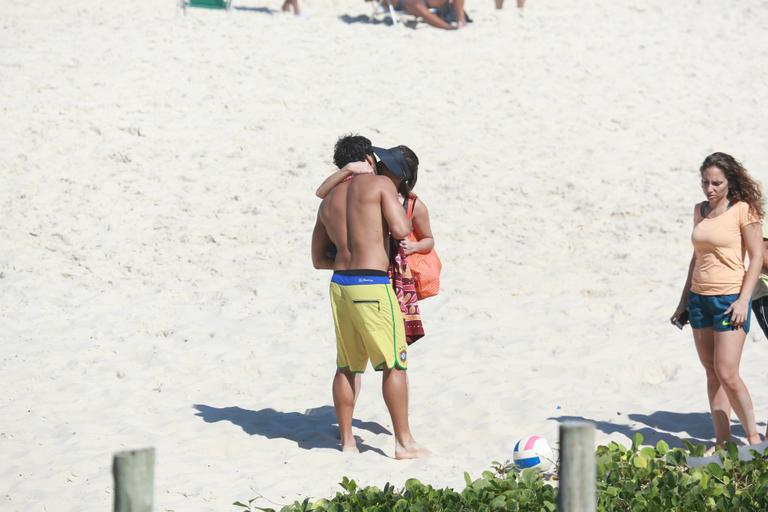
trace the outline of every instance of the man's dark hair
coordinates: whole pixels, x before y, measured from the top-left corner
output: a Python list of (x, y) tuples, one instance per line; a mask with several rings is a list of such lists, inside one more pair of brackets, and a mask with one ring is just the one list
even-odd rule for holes
[(365, 161), (365, 156), (373, 153), (371, 141), (365, 137), (357, 135), (346, 135), (338, 139), (335, 145), (333, 159), (335, 165), (340, 169), (350, 162)]

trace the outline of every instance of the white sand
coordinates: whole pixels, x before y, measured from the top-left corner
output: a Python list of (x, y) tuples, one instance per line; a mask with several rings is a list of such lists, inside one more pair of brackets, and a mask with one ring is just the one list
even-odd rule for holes
[[(495, 13), (489, 0), (468, 5), (475, 24), (457, 33), (352, 22), (370, 13), (370, 3), (304, 0), (308, 21), (275, 12), (281, 2), (237, 1), (231, 13), (191, 9), (185, 17), (168, 1), (17, 0), (2, 6), (0, 32), (0, 511), (103, 511), (111, 508), (111, 455), (115, 450), (157, 447), (156, 511), (228, 511), (232, 501), (262, 495), (276, 503), (331, 495), (344, 474), (380, 486), (416, 477), (435, 485), (462, 488), (464, 470), (476, 476), (494, 460), (509, 459), (515, 438), (538, 432), (556, 444), (558, 420), (578, 416), (598, 422), (598, 441), (625, 441), (639, 430), (648, 441), (711, 440), (704, 380), (689, 334), (669, 326), (690, 255), (689, 234), (692, 205), (700, 199), (696, 167), (707, 153), (720, 149), (734, 154), (757, 176), (765, 178), (768, 93), (768, 8), (764, 1), (650, 0), (645, 2), (530, 0), (522, 18), (512, 6)], [(312, 191), (329, 169), (335, 137), (350, 130), (365, 134), (381, 145), (409, 144), (422, 159), (418, 191), (428, 204), (444, 269), (442, 294), (422, 304), (428, 336), (411, 351), (412, 426), (416, 437), (436, 453), (429, 461), (397, 462), (376, 373), (365, 374), (355, 429), (371, 449), (355, 458), (337, 452), (330, 391), (335, 349), (327, 293), (328, 272), (311, 269), (308, 244), (317, 204)], [(765, 342), (746, 345), (741, 373), (752, 392), (762, 433), (768, 413)]]

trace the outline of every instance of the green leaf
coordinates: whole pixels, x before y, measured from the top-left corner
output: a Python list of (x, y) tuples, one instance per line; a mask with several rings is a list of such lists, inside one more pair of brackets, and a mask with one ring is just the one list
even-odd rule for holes
[(632, 446), (632, 450), (635, 451), (640, 447), (644, 439), (643, 435), (639, 432), (636, 432), (633, 437)]
[(397, 501), (392, 509), (393, 512), (404, 512), (408, 511), (408, 501), (402, 498)]
[(706, 451), (706, 446), (702, 444), (695, 445), (691, 443), (691, 442), (687, 440), (683, 440), (683, 443), (686, 448), (691, 456), (698, 457), (702, 457)]
[(706, 468), (711, 475), (716, 477), (717, 478), (722, 478), (723, 474), (723, 468), (719, 465), (713, 462), (706, 465)]
[(633, 459), (633, 465), (638, 468), (646, 468), (648, 464), (648, 459), (642, 454), (637, 454)]
[(464, 478), (465, 482), (468, 487), (472, 485), (472, 481), (469, 473), (468, 472), (464, 472)]
[(659, 440), (656, 445), (656, 451), (660, 457), (666, 455), (669, 450), (669, 447), (667, 443), (663, 440)]
[(522, 481), (526, 483), (531, 483), (539, 478), (540, 474), (538, 470), (533, 468), (527, 468), (522, 471)]
[(503, 509), (506, 503), (506, 499), (504, 495), (500, 495), (492, 499), (489, 505), (492, 509)]
[(310, 510), (316, 511), (314, 510), (320, 511), (327, 510), (329, 503), (327, 499), (325, 499), (321, 498), (313, 503), (311, 506)]
[(712, 496), (719, 496), (727, 494), (726, 487), (722, 484), (715, 484), (712, 488), (709, 493)]
[(417, 492), (423, 489), (424, 485), (417, 479), (411, 478), (405, 481), (405, 489), (411, 492)]

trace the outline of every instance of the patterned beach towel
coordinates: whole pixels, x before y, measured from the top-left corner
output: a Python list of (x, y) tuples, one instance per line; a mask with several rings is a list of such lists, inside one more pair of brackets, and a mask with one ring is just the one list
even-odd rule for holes
[(424, 330), (420, 315), (420, 311), (416, 294), (415, 282), (413, 278), (407, 263), (407, 258), (404, 253), (404, 249), (397, 244), (397, 249), (395, 253), (394, 260), (390, 265), (389, 270), (389, 276), (394, 288), (401, 311), (404, 318), (405, 326), (406, 339), (408, 346), (424, 336)]

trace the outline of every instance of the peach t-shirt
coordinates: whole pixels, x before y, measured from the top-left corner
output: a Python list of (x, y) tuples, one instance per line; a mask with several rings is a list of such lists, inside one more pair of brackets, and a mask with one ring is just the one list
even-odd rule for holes
[(694, 226), (691, 239), (694, 247), (695, 260), (690, 291), (703, 295), (724, 295), (740, 293), (745, 270), (744, 259), (746, 248), (742, 240), (741, 229), (748, 224), (759, 222), (758, 218), (751, 212), (748, 203), (740, 201), (734, 204), (722, 214), (714, 218), (708, 219), (701, 216), (700, 205), (696, 206), (694, 217)]

